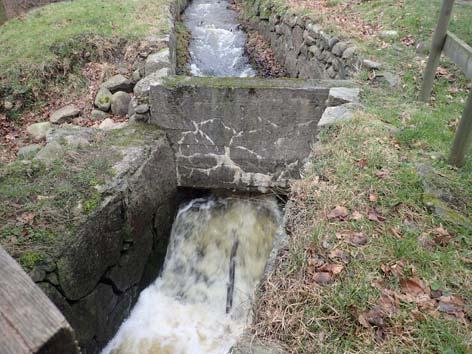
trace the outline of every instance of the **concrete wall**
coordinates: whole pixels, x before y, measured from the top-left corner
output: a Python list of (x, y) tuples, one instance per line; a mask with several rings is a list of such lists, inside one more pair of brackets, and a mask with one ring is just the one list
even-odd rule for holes
[(338, 37), (330, 34), (319, 24), (275, 7), (268, 7), (267, 2), (251, 0), (240, 0), (243, 5), (243, 16), (251, 27), (258, 31), (268, 41), (275, 52), (277, 60), (283, 65), (291, 77), (309, 79), (347, 79), (359, 68), (360, 62), (356, 52), (356, 48), (348, 41), (343, 41)]
[[(117, 175), (101, 188), (103, 203), (92, 213), (77, 220), (81, 222), (74, 226), (73, 234), (52, 252), (50, 259), (35, 266), (30, 275), (36, 283), (62, 312), (74, 330), (83, 354), (97, 354), (111, 338), (128, 315), (141, 290), (157, 277), (164, 260), (171, 228), (177, 205), (176, 197), (177, 189), (173, 152), (164, 134), (151, 129), (143, 137), (135, 132), (132, 126), (119, 133), (130, 142), (125, 146), (109, 137), (104, 138), (98, 130), (90, 130), (90, 140), (107, 139), (107, 144), (122, 158), (112, 166)], [(62, 128), (54, 131), (50, 137), (50, 141), (63, 141), (77, 132)]]
[(216, 78), (179, 77), (164, 80), (159, 84), (151, 86), (150, 104), (151, 108), (150, 122), (165, 130), (176, 155), (177, 177), (179, 186), (206, 188), (223, 188), (243, 190), (260, 190), (264, 191), (268, 188), (288, 188), (290, 180), (300, 178), (300, 170), (309, 154), (317, 132), (317, 125), (327, 105), (344, 103), (330, 100), (330, 87), (346, 85), (346, 82), (324, 82), (287, 79), (268, 80), (255, 78)]

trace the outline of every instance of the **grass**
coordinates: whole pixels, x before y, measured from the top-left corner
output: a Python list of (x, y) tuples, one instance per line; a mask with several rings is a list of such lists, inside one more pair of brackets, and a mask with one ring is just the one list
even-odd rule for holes
[[(460, 71), (446, 59), (442, 60), (435, 84), (431, 105), (416, 102), (426, 58), (418, 55), (415, 50), (416, 44), (429, 40), (437, 18), (440, 1), (411, 0), (347, 1), (288, 1), (284, 3), (293, 11), (315, 17), (332, 31), (356, 43), (362, 56), (383, 62), (385, 69), (401, 76), (401, 87), (394, 89), (371, 80), (373, 73), (361, 72), (354, 79), (362, 89), (363, 110), (358, 112), (354, 121), (330, 128), (322, 133), (306, 178), (293, 186), (290, 200), (293, 206), (287, 215), (291, 241), (282, 254), (276, 270), (262, 286), (259, 300), (255, 308), (254, 333), (266, 339), (283, 343), (289, 353), (472, 353), (471, 303), (472, 299), (472, 229), (432, 213), (424, 202), (425, 198), (423, 182), (416, 170), (419, 162), (432, 166), (437, 184), (446, 191), (452, 209), (472, 220), (472, 155), (462, 169), (451, 168), (446, 161), (468, 92), (467, 83)], [(402, 280), (420, 278), (428, 290), (440, 290), (443, 295), (460, 297), (465, 303), (462, 320), (438, 311), (437, 303), (430, 300), (429, 308), (418, 300), (407, 299)], [(451, 29), (466, 42), (472, 43), (472, 6), (456, 4)], [(333, 264), (343, 269), (328, 286), (315, 282), (317, 271)], [(377, 31), (384, 30), (398, 30), (400, 38), (386, 44), (376, 36)], [(352, 246), (347, 240), (356, 232), (367, 236), (368, 243), (361, 247)], [(345, 206), (348, 215), (344, 221), (327, 217), (336, 206)], [(393, 312), (387, 313), (381, 300), (389, 297), (395, 300)], [(360, 320), (374, 313), (379, 307), (384, 311), (370, 323)], [(368, 215), (373, 211), (382, 217), (380, 221), (370, 220)], [(361, 28), (371, 28), (370, 33), (361, 32)], [(343, 254), (345, 259), (335, 258), (334, 254)]]
[(54, 3), (32, 11), (21, 17), (10, 20), (0, 27), (0, 94), (5, 98), (22, 100), (24, 107), (38, 100), (48, 91), (48, 87), (64, 82), (70, 74), (82, 66), (85, 62), (111, 59), (124, 54), (119, 51), (127, 41), (140, 39), (151, 33), (167, 32), (168, 28), (167, 15), (168, 0), (97, 0), (79, 0), (71, 2)]

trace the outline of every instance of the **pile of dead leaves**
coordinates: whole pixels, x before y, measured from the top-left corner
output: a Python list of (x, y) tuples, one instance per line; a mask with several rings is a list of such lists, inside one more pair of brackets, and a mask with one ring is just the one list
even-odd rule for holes
[[(392, 329), (390, 325), (391, 320), (399, 311), (402, 302), (415, 307), (410, 313), (411, 319), (415, 321), (426, 321), (426, 314), (435, 317), (445, 316), (445, 318), (458, 320), (465, 323), (467, 321), (465, 300), (458, 296), (447, 294), (440, 289), (432, 290), (424, 281), (417, 277), (410, 278), (401, 278), (399, 281), (399, 290), (394, 290), (386, 286), (380, 281), (373, 281), (372, 286), (380, 291), (381, 294), (377, 304), (370, 309), (360, 313), (354, 308), (351, 309), (357, 318), (358, 322), (364, 327), (375, 331), (375, 338), (382, 341)], [(403, 262), (400, 261), (390, 266), (382, 265), (382, 271), (387, 274), (403, 275)]]

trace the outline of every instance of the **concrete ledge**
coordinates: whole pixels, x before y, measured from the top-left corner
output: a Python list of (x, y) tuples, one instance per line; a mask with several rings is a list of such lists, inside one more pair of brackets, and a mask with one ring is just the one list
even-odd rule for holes
[(270, 188), (287, 188), (291, 180), (300, 178), (300, 170), (303, 165), (303, 160), (309, 156), (317, 131), (317, 124), (326, 108), (332, 100), (330, 88), (351, 87), (351, 83), (347, 81), (335, 81), (287, 79), (232, 78), (173, 77), (165, 79), (150, 88), (151, 124), (155, 124), (166, 131), (176, 157), (178, 185), (186, 187), (209, 188), (226, 188), (242, 190), (266, 190)]

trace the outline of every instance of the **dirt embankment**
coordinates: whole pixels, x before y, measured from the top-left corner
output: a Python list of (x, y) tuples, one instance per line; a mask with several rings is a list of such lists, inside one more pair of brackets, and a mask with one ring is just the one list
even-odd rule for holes
[(6, 16), (7, 18), (11, 18), (19, 15), (33, 8), (51, 3), (58, 2), (62, 0), (0, 0), (0, 3), (2, 3), (5, 10)]

